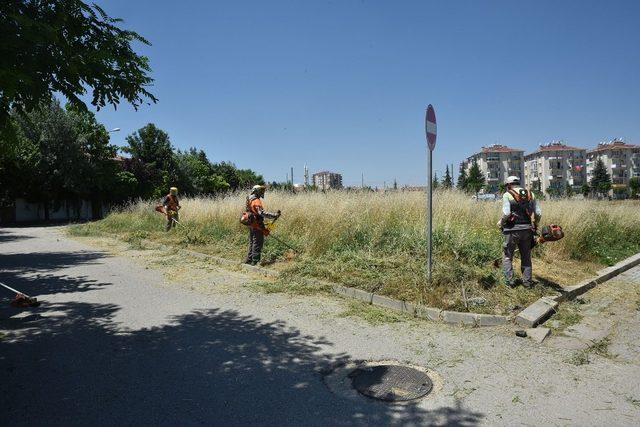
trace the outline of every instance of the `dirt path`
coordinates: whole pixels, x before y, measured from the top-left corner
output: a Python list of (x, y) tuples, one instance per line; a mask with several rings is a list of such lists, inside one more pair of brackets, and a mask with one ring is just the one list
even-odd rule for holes
[[(44, 301), (41, 309), (20, 313), (8, 308), (0, 308), (0, 370), (2, 374), (0, 424), (31, 424), (225, 424), (385, 425), (398, 423), (421, 425), (628, 425), (640, 419), (640, 371), (636, 360), (590, 354), (589, 364), (577, 365), (571, 360), (579, 350), (543, 345), (515, 337), (509, 328), (467, 329), (422, 321), (406, 320), (328, 295), (295, 296), (281, 293), (265, 293), (261, 278), (219, 268), (204, 262), (167, 251), (149, 250), (109, 240), (70, 240), (60, 228), (0, 229), (0, 281), (9, 282)], [(347, 397), (328, 388), (324, 377), (337, 362), (385, 359), (404, 361), (434, 370), (442, 384), (429, 398), (399, 407), (359, 397)], [(633, 341), (629, 331), (618, 330), (625, 343)], [(379, 321), (372, 325), (361, 317)]]

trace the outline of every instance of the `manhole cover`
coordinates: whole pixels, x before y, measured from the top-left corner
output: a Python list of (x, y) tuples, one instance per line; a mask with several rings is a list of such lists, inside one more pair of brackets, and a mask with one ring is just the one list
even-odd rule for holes
[(350, 375), (353, 387), (362, 394), (369, 397), (385, 401), (406, 401), (416, 399), (427, 395), (433, 389), (433, 383), (426, 373), (418, 369), (406, 366), (396, 365), (377, 365), (357, 368)]

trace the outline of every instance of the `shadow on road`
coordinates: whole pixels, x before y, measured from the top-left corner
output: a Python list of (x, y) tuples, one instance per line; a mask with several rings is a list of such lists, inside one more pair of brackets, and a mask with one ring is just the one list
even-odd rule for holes
[(75, 252), (40, 252), (20, 253), (0, 254), (0, 269), (7, 272), (24, 273), (31, 273), (39, 271), (48, 271), (83, 264), (88, 264), (105, 257), (110, 256), (104, 252), (92, 251), (79, 251)]
[(34, 237), (27, 235), (12, 233), (8, 233), (0, 229), (0, 243), (5, 243), (18, 241), (27, 239), (31, 239)]
[(425, 411), (414, 404), (395, 406), (368, 400), (348, 401), (330, 393), (321, 380), (321, 371), (334, 364), (349, 359), (345, 354), (332, 355), (324, 354), (320, 346), (331, 346), (325, 339), (306, 335), (282, 322), (267, 323), (234, 311), (202, 310), (174, 317), (164, 326), (127, 332), (119, 329), (113, 318), (120, 307), (110, 304), (66, 303), (43, 306), (14, 330), (0, 340), (0, 371), (3, 375), (0, 396), (0, 422), (14, 425), (39, 423), (83, 425), (100, 424), (184, 425), (199, 424), (236, 425), (259, 424), (315, 425), (340, 424), (384, 425), (408, 423), (438, 425), (476, 425), (483, 418), (482, 414), (459, 407)]

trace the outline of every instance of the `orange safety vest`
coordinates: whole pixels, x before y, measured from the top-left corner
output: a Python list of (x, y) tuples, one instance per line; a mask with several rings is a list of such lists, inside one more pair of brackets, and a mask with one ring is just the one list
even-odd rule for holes
[(264, 229), (263, 222), (259, 214), (258, 207), (263, 207), (262, 202), (260, 198), (257, 197), (252, 200), (248, 200), (247, 206), (247, 210), (252, 214), (251, 216), (252, 220), (249, 227), (256, 229)]
[(165, 199), (167, 208), (169, 210), (176, 211), (178, 210), (179, 202), (177, 196), (170, 194), (168, 194)]

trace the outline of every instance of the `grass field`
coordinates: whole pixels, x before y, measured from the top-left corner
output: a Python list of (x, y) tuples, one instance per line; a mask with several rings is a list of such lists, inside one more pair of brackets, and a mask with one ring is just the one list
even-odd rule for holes
[[(318, 278), (398, 298), (444, 308), (479, 312), (506, 313), (552, 292), (548, 286), (540, 285), (532, 289), (501, 287), (502, 275), (492, 262), (501, 256), (502, 235), (495, 225), (500, 215), (500, 202), (475, 201), (458, 191), (439, 191), (434, 194), (434, 262), (433, 281), (428, 287), (425, 282), (425, 196), (419, 192), (360, 193), (356, 192), (304, 193), (299, 194), (268, 192), (264, 202), (268, 210), (283, 210), (274, 234), (300, 249), (300, 254), (295, 254), (268, 237), (262, 261), (286, 273), (289, 277), (304, 276)], [(543, 223), (557, 223), (564, 227), (567, 236), (563, 240), (538, 246), (534, 252), (534, 275), (542, 283), (572, 284), (590, 276), (599, 269), (640, 251), (640, 203), (636, 201), (608, 202), (585, 200), (542, 201)], [(181, 221), (184, 226), (168, 233), (164, 232), (164, 217), (153, 210), (154, 202), (138, 202), (111, 214), (102, 221), (73, 226), (69, 232), (77, 235), (112, 234), (135, 244), (144, 238), (172, 245), (192, 247), (200, 251), (242, 261), (246, 251), (247, 231), (237, 220), (244, 207), (246, 194), (237, 194), (219, 198), (182, 199)], [(480, 296), (487, 301), (481, 305), (467, 305), (464, 300)]]

